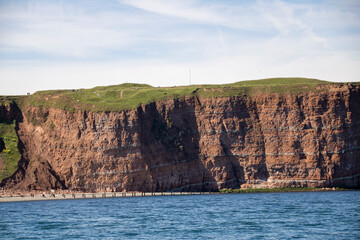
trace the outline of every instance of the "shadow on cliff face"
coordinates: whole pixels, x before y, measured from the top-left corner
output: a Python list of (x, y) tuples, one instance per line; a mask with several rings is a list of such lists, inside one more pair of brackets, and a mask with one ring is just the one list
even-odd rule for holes
[[(24, 146), (20, 138), (18, 136), (18, 149), (21, 155), (21, 157), (18, 162), (18, 167), (16, 171), (9, 177), (3, 179), (0, 184), (0, 187), (10, 188), (17, 184), (18, 182), (22, 181), (25, 175), (25, 171), (28, 165), (28, 161), (25, 160), (23, 156), (24, 148)], [(23, 121), (23, 116), (21, 111), (15, 102), (13, 102), (6, 106), (0, 106), (0, 123), (8, 124), (12, 124), (15, 120), (16, 125), (15, 126), (15, 130), (17, 134), (19, 129), (18, 124)]]
[[(320, 186), (328, 186), (359, 188), (360, 186), (360, 151), (359, 147), (360, 123), (360, 91), (359, 87), (350, 87), (348, 92), (342, 92), (334, 94), (328, 93), (321, 98), (326, 99), (318, 102), (321, 112), (319, 111), (318, 125), (317, 134), (319, 141), (317, 164), (320, 174), (319, 173), (321, 179), (327, 179), (326, 183), (321, 183)], [(329, 131), (323, 127), (329, 125), (330, 120), (338, 120), (333, 127), (336, 131), (332, 130), (332, 134), (330, 138), (327, 133)], [(337, 141), (338, 150), (331, 152), (327, 150), (331, 144), (331, 143)], [(329, 111), (334, 115), (329, 119)], [(331, 98), (331, 101), (326, 100)]]
[(16, 122), (22, 122), (23, 120), (22, 112), (21, 111), (15, 102), (12, 102), (6, 106), (1, 105), (0, 108), (0, 123), (10, 124), (13, 123), (14, 120), (16, 120)]
[[(216, 111), (223, 111), (219, 121), (220, 126), (219, 136), (213, 136), (213, 138), (219, 140), (219, 145), (214, 147), (219, 149), (219, 155), (210, 157), (207, 161), (206, 171), (208, 176), (211, 176), (207, 185), (207, 190), (216, 191), (220, 188), (240, 188), (242, 181), (245, 179), (244, 168), (241, 163), (242, 158), (233, 153), (237, 151), (237, 148), (244, 148), (246, 132), (236, 133), (235, 129), (245, 129), (248, 127), (245, 121), (242, 120), (250, 117), (246, 104), (240, 99), (234, 98), (230, 98), (227, 103), (227, 107), (224, 109), (219, 109)], [(233, 147), (234, 143), (237, 147)]]
[(135, 164), (145, 170), (140, 173), (130, 173), (127, 177), (127, 182), (124, 187), (126, 191), (180, 191), (191, 190), (193, 185), (198, 183), (202, 184), (202, 169), (199, 160), (199, 133), (197, 127), (195, 112), (195, 105), (196, 103), (194, 99), (177, 99), (159, 103), (152, 103), (138, 108), (138, 113), (139, 123), (141, 127), (140, 131), (141, 147), (141, 157)]
[[(358, 88), (351, 88), (351, 92), (349, 102), (349, 112), (351, 112), (351, 124), (349, 134), (351, 134), (353, 142), (352, 143), (351, 147), (354, 148), (360, 144), (360, 138), (359, 140), (360, 132), (360, 86), (356, 87)], [(351, 179), (349, 184), (345, 183), (342, 185), (349, 186), (353, 186), (359, 189), (360, 189), (360, 149), (358, 146), (357, 149), (354, 149), (353, 152), (350, 152), (351, 158), (351, 162), (353, 165), (352, 170), (354, 175), (358, 175), (352, 180)]]
[(344, 115), (343, 117), (347, 119), (346, 125), (344, 122), (344, 135), (346, 136), (346, 140), (345, 151), (342, 156), (341, 164), (336, 165), (334, 169), (334, 179), (331, 181), (329, 181), (329, 185), (343, 187), (360, 188), (360, 147), (359, 149), (360, 141), (360, 99), (360, 86), (352, 86), (349, 90), (349, 97), (348, 104), (343, 107), (348, 111), (344, 111)]
[[(66, 189), (65, 183), (60, 178), (52, 168), (48, 161), (44, 160), (31, 163), (27, 153), (27, 149), (19, 135), (19, 124), (23, 123), (24, 117), (22, 112), (15, 102), (12, 102), (8, 108), (2, 106), (0, 110), (0, 123), (5, 123), (9, 124), (15, 121), (15, 130), (18, 137), (18, 149), (21, 156), (19, 162), (18, 160), (17, 169), (11, 176), (6, 178), (1, 181), (0, 186), (9, 189), (18, 190), (23, 191), (36, 189), (37, 190), (60, 189)], [(31, 145), (26, 147), (32, 147)]]
[[(220, 142), (223, 156), (215, 158), (215, 164), (219, 167), (223, 167), (226, 171), (226, 178), (223, 179), (223, 183), (218, 187), (223, 188), (239, 188), (249, 180), (264, 180), (266, 181), (269, 175), (266, 164), (265, 153), (265, 145), (263, 133), (260, 134), (260, 139), (256, 139), (252, 134), (248, 136), (248, 133), (257, 128), (261, 129), (261, 126), (257, 110), (256, 103), (249, 99), (234, 97), (229, 100), (229, 111), (225, 113), (222, 122), (220, 138)], [(263, 155), (257, 156), (251, 156), (247, 151), (249, 143), (246, 141), (250, 137), (252, 142), (258, 142), (257, 147), (259, 152), (263, 152)], [(254, 158), (253, 161), (249, 161), (249, 158)], [(252, 162), (255, 164), (249, 165), (248, 163)], [(237, 131), (233, 132), (234, 129), (240, 129)]]
[[(253, 111), (254, 113), (254, 117), (255, 121), (253, 126), (251, 127), (255, 128), (259, 128), (260, 132), (259, 142), (259, 146), (258, 150), (262, 153), (262, 155), (258, 157), (257, 163), (255, 166), (255, 170), (250, 180), (256, 179), (258, 180), (267, 181), (269, 177), (269, 171), (267, 166), (266, 153), (266, 146), (265, 137), (263, 129), (259, 115), (259, 111), (258, 109), (257, 102), (253, 100), (249, 100), (251, 101), (251, 108), (247, 110), (250, 111), (248, 112)], [(248, 179), (249, 181), (249, 176)]]
[[(24, 179), (29, 162), (25, 157), (24, 159), (24, 154), (25, 148), (23, 143), (19, 136), (18, 137), (18, 149), (21, 155), (21, 157), (17, 164), (18, 168), (17, 169), (11, 176), (6, 178), (1, 181), (0, 187), (11, 188), (13, 188)], [(15, 102), (12, 102), (8, 107), (2, 106), (0, 108), (0, 123), (4, 123), (9, 124), (13, 123), (14, 120), (16, 124), (15, 129), (16, 133), (18, 134), (19, 128), (19, 123), (23, 123), (23, 116), (21, 111)]]
[[(217, 111), (223, 111), (222, 116), (212, 115), (210, 121), (220, 117), (219, 122), (220, 126), (212, 126), (202, 123), (204, 111), (199, 111), (201, 104), (200, 100), (195, 97), (187, 99), (177, 99), (172, 102), (157, 104), (153, 103), (138, 109), (141, 122), (141, 146), (142, 160), (147, 170), (141, 175), (129, 175), (130, 179), (126, 190), (149, 191), (216, 191), (220, 188), (238, 188), (249, 180), (267, 180), (269, 175), (266, 164), (264, 137), (261, 133), (260, 139), (256, 139), (250, 134), (251, 141), (259, 143), (258, 152), (263, 152), (261, 156), (246, 156), (248, 132), (256, 128), (261, 128), (255, 103), (247, 101), (247, 99), (231, 98), (224, 110), (221, 106)], [(221, 128), (220, 135), (212, 131), (200, 148), (200, 134), (207, 134), (212, 127)], [(214, 148), (219, 149), (219, 154), (215, 156), (207, 153), (212, 152)], [(248, 164), (249, 158), (253, 158), (253, 165)], [(220, 141), (219, 145), (213, 145), (213, 141)]]

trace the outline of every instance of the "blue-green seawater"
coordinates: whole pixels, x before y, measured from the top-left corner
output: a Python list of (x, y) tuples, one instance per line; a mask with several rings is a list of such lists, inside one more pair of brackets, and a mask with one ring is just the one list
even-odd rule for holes
[(0, 239), (7, 239), (347, 239), (360, 239), (360, 191), (347, 191), (343, 192), (309, 192), (241, 194), (204, 195), (144, 197), (95, 199), (0, 203)]

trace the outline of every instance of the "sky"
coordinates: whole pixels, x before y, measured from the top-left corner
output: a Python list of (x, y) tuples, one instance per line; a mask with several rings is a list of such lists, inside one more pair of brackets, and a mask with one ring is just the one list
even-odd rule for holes
[(360, 1), (356, 0), (226, 0), (109, 0), (105, 1), (89, 0), (39, 0), (17, 1), (0, 0), (0, 95), (13, 95), (31, 93), (39, 90), (87, 88), (132, 82), (149, 84), (153, 86), (175, 86), (193, 84), (221, 84), (247, 80), (275, 77), (305, 77), (333, 81), (360, 81)]

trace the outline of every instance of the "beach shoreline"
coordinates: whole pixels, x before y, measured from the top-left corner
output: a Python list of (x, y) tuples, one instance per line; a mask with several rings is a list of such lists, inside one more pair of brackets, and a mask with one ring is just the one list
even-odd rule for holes
[(357, 189), (329, 188), (294, 188), (284, 189), (280, 188), (266, 189), (260, 189), (222, 189), (218, 192), (99, 192), (95, 193), (73, 192), (69, 191), (63, 192), (58, 192), (54, 191), (46, 192), (12, 193), (4, 193), (4, 191), (0, 197), (0, 202), (13, 202), (36, 201), (58, 200), (81, 199), (111, 198), (128, 197), (136, 197), (159, 196), (168, 196), (191, 195), (198, 195), (221, 194), (233, 194), (256, 193), (272, 193), (295, 192), (315, 192), (336, 191), (359, 190)]
[(58, 200), (81, 199), (85, 199), (108, 198), (131, 197), (163, 196), (195, 195), (214, 194), (221, 194), (218, 192), (103, 192), (99, 193), (67, 193), (57, 194), (53, 193), (33, 194), (4, 195), (0, 195), (0, 202), (13, 202), (34, 201)]

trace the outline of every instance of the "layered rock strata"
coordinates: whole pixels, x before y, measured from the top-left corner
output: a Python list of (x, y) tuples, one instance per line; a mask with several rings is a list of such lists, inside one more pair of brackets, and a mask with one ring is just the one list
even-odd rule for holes
[(10, 108), (1, 108), (1, 118), (16, 118), (18, 125), (17, 130), (20, 141), (19, 147), (22, 154), (17, 173), (2, 182), (2, 186), (9, 189), (29, 190), (34, 189), (67, 189), (92, 192), (109, 191), (215, 191), (222, 188), (268, 187), (324, 187), (335, 186), (360, 187), (360, 90), (358, 86), (346, 85), (325, 85), (326, 90), (293, 95), (272, 93), (263, 95), (209, 98), (188, 97), (143, 105), (135, 109), (117, 112), (107, 112), (75, 111), (74, 113), (54, 108), (44, 109), (32, 106), (25, 106), (19, 114), (14, 114)]

